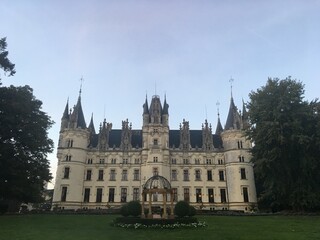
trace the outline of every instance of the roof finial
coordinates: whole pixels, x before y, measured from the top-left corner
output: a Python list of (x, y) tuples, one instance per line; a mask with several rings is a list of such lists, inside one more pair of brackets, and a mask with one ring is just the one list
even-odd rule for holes
[(205, 109), (206, 121), (207, 119), (207, 106), (205, 104)]
[(79, 96), (81, 96), (82, 90), (82, 84), (84, 80), (82, 75), (81, 77), (80, 80), (80, 85)]
[(220, 103), (218, 100), (216, 103), (217, 108), (218, 118), (220, 117), (219, 109)]
[(230, 80), (229, 80), (231, 88), (231, 98), (233, 98), (233, 94), (232, 91), (233, 85), (232, 85), (234, 81), (235, 80), (231, 77), (233, 76), (231, 76)]

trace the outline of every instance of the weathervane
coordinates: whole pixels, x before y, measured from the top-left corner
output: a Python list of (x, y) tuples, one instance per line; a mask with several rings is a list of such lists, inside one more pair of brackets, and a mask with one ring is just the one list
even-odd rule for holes
[(219, 110), (220, 102), (218, 100), (216, 103), (218, 115), (219, 118), (220, 115)]

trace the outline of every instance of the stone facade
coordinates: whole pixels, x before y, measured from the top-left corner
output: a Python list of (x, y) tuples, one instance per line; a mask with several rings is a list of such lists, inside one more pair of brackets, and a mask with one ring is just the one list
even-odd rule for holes
[[(149, 107), (147, 97), (143, 106), (143, 124), (142, 129), (134, 130), (128, 120), (122, 121), (122, 129), (112, 129), (112, 124), (104, 120), (96, 134), (92, 118), (87, 128), (81, 105), (81, 96), (71, 112), (67, 103), (61, 122), (61, 127), (57, 154), (58, 165), (52, 206), (65, 209), (95, 209), (118, 208), (124, 203), (133, 200), (141, 200), (143, 187), (147, 180), (154, 175), (159, 175), (167, 179), (171, 183), (174, 201), (184, 200), (188, 201), (197, 208), (205, 209), (250, 211), (257, 201), (253, 169), (250, 153), (251, 144), (245, 137), (243, 132), (247, 126), (246, 111), (239, 112), (231, 99), (229, 112), (225, 128), (223, 129), (218, 115), (218, 123), (214, 134), (211, 125), (205, 120), (201, 130), (189, 130), (189, 121), (183, 120), (178, 130), (169, 130), (169, 107), (165, 98), (163, 107), (159, 96), (153, 96)], [(162, 194), (152, 194), (152, 204), (160, 206), (163, 200)]]

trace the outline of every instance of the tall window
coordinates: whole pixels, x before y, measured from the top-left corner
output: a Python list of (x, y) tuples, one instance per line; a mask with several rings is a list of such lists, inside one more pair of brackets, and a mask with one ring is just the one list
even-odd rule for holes
[(140, 196), (139, 192), (139, 188), (133, 188), (133, 201), (139, 201), (139, 194)]
[(206, 164), (212, 164), (212, 160), (210, 159), (206, 159)]
[(184, 188), (184, 201), (189, 202), (190, 200), (189, 188)]
[(66, 155), (65, 157), (65, 161), (71, 161), (71, 157), (73, 156), (70, 155)]
[(127, 181), (128, 180), (127, 175), (127, 170), (123, 170), (122, 173), (122, 181)]
[(220, 181), (224, 181), (224, 172), (225, 171), (221, 170), (219, 172), (219, 179)]
[(241, 179), (246, 179), (246, 172), (245, 168), (241, 168), (240, 171), (241, 175)]
[(244, 156), (240, 156), (238, 157), (239, 161), (240, 162), (244, 162)]
[(183, 180), (185, 181), (189, 181), (189, 172), (186, 168), (184, 171), (183, 169)]
[(109, 188), (109, 191), (108, 202), (114, 202), (115, 190), (115, 188)]
[(221, 165), (223, 164), (223, 160), (222, 159), (218, 159), (218, 164)]
[(97, 188), (96, 197), (96, 201), (97, 203), (101, 203), (102, 201), (102, 188)]
[(105, 159), (100, 159), (99, 162), (100, 164), (104, 164), (105, 163)]
[(221, 203), (225, 203), (226, 201), (226, 189), (220, 189)]
[(175, 158), (171, 159), (171, 164), (177, 164), (177, 162)]
[(202, 201), (202, 193), (201, 189), (196, 189), (196, 201), (197, 203), (201, 203)]
[(196, 169), (195, 172), (195, 179), (196, 181), (200, 181), (201, 179), (201, 173), (199, 169)]
[(208, 202), (210, 203), (214, 203), (214, 192), (212, 188), (209, 188), (208, 191)]
[(85, 188), (84, 195), (84, 202), (89, 202), (90, 194), (90, 188)]
[(104, 170), (102, 169), (100, 169), (98, 173), (98, 179), (99, 181), (103, 181), (104, 174)]
[(128, 164), (128, 159), (123, 159), (123, 164)]
[(242, 149), (243, 147), (243, 142), (242, 141), (238, 141), (238, 149)]
[(91, 180), (92, 170), (87, 170), (86, 175), (86, 180), (89, 181)]
[(243, 196), (244, 202), (249, 202), (248, 188), (247, 187), (243, 187)]
[(136, 181), (140, 180), (140, 177), (139, 174), (140, 176), (139, 169), (134, 169), (134, 179), (132, 180)]
[(212, 170), (207, 170), (207, 179), (208, 181), (212, 181), (213, 177), (212, 179)]
[(134, 160), (135, 164), (140, 164), (140, 160), (141, 159), (137, 158)]
[(67, 191), (67, 187), (62, 187), (61, 196), (61, 202), (65, 202), (66, 201)]
[(198, 165), (200, 164), (200, 159), (195, 159), (195, 164)]
[(175, 169), (171, 171), (171, 180), (173, 181), (177, 181), (177, 170)]
[(116, 159), (114, 158), (111, 159), (111, 164), (116, 164)]
[(157, 163), (158, 161), (158, 157), (153, 157), (153, 162)]
[(121, 202), (126, 202), (127, 200), (127, 188), (121, 188)]
[(183, 159), (183, 164), (188, 165), (189, 163), (189, 159)]
[(110, 172), (110, 181), (115, 181), (116, 179), (116, 170), (115, 169), (111, 169)]
[(64, 177), (62, 178), (67, 179), (69, 178), (70, 168), (71, 167), (65, 167), (64, 170)]
[(72, 148), (73, 146), (73, 140), (71, 139), (70, 138), (67, 142), (67, 146), (68, 148)]
[(93, 160), (92, 159), (88, 159), (87, 162), (87, 164), (92, 164)]
[(178, 201), (178, 195), (177, 188), (172, 188), (172, 191), (173, 195), (172, 193), (173, 199), (173, 201), (176, 202)]

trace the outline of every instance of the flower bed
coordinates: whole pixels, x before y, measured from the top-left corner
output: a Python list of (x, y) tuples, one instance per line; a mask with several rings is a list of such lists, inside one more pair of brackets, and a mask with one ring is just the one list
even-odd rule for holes
[(191, 217), (186, 218), (166, 219), (145, 219), (141, 218), (125, 217), (121, 217), (123, 218), (118, 218), (113, 221), (113, 225), (117, 227), (136, 229), (157, 228), (166, 229), (187, 228), (194, 228), (205, 227), (207, 223), (203, 222), (198, 222), (197, 218)]

